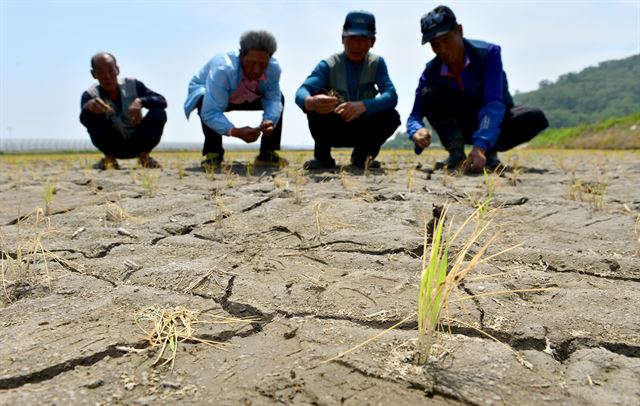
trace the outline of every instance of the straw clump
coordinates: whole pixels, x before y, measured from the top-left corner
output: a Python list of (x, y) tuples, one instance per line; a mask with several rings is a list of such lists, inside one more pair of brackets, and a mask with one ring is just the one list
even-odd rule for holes
[[(156, 304), (140, 312), (136, 319), (136, 323), (146, 336), (150, 346), (160, 348), (157, 356), (153, 365), (165, 365), (170, 363), (173, 370), (179, 343), (201, 343), (224, 351), (230, 344), (196, 336), (196, 326), (203, 324), (247, 324), (258, 321), (254, 319), (240, 319), (208, 314), (209, 320), (201, 319), (202, 313), (194, 310), (190, 310), (184, 306), (179, 306), (171, 308), (164, 308)], [(167, 358), (163, 359), (166, 353)]]

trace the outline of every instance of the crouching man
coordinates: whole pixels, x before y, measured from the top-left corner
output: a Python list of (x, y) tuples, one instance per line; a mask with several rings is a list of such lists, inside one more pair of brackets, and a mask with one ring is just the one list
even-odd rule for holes
[[(80, 121), (88, 130), (93, 144), (105, 155), (96, 166), (100, 169), (119, 169), (117, 159), (138, 158), (141, 167), (154, 168), (160, 167), (157, 161), (150, 156), (150, 152), (160, 141), (167, 118), (166, 111), (167, 103), (164, 97), (147, 88), (142, 82), (132, 78), (118, 79), (119, 68), (115, 57), (111, 53), (102, 52), (94, 55), (91, 59), (91, 75), (99, 81), (82, 94)], [(143, 115), (143, 108), (148, 109), (147, 114)]]

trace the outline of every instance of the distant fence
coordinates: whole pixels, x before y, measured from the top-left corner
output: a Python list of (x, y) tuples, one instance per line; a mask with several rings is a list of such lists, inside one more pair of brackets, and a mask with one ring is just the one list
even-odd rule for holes
[[(98, 151), (89, 139), (29, 139), (5, 138), (0, 140), (0, 152), (7, 153), (36, 152), (86, 151)], [(202, 149), (202, 143), (192, 142), (161, 142), (155, 150), (174, 151), (197, 151)]]

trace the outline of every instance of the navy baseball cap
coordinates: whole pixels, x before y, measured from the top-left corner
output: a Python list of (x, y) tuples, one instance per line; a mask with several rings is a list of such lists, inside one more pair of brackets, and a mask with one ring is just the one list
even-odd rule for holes
[(342, 36), (365, 36), (370, 38), (374, 37), (376, 32), (375, 19), (374, 15), (365, 11), (352, 11), (347, 14), (343, 28)]
[(450, 8), (443, 6), (439, 6), (434, 9), (422, 17), (421, 20), (422, 43), (423, 45), (455, 29), (458, 25), (455, 15)]

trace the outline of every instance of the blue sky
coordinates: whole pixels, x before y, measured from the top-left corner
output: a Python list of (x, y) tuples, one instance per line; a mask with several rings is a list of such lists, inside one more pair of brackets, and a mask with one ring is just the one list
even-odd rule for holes
[[(167, 1), (163, 0), (147, 1), (58, 1), (0, 0), (0, 138), (44, 138), (89, 139), (78, 120), (80, 95), (91, 83), (89, 59), (97, 51), (109, 51), (117, 56), (122, 76), (136, 77), (167, 98), (169, 120), (162, 140), (199, 142), (203, 139), (197, 114), (187, 121), (182, 110), (189, 80), (215, 53), (238, 48), (238, 37), (248, 29), (267, 29), (277, 37), (279, 48), (275, 55), (283, 69), (281, 88), (286, 99), (283, 139), (283, 145), (308, 146), (313, 144), (304, 115), (294, 102), (295, 91), (320, 60), (342, 49), (340, 37), (345, 14), (353, 9), (374, 12), (377, 20), (378, 39), (372, 51), (384, 57), (399, 95), (398, 109), (403, 121), (402, 130), (412, 105), (415, 87), (426, 62), (433, 57), (431, 48), (420, 45), (419, 21), (421, 16), (439, 4), (449, 5), (456, 14), (466, 37), (497, 43), (502, 47), (504, 65), (512, 92), (535, 90), (541, 80), (556, 80), (559, 75), (580, 70), (606, 60), (623, 58), (640, 53), (640, 1), (450, 1), (445, 3), (424, 1)], [(232, 113), (230, 117), (237, 125), (258, 125), (261, 113)]]

